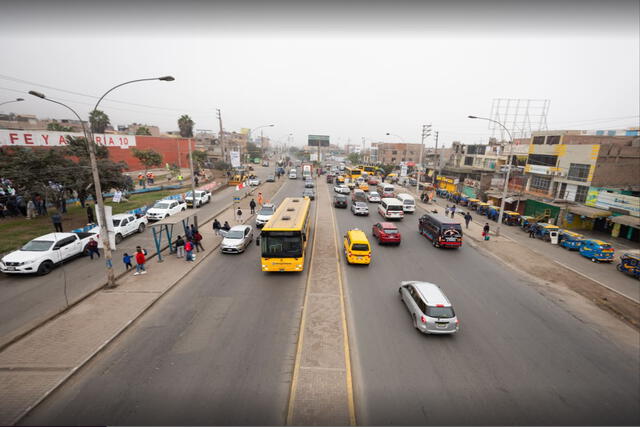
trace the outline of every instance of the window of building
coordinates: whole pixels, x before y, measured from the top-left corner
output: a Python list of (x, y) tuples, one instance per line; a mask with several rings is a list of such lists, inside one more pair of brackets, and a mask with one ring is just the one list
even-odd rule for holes
[(565, 199), (565, 197), (567, 185), (566, 183), (562, 183), (560, 187), (560, 192), (558, 196), (559, 199)]
[(539, 145), (544, 144), (545, 137), (543, 136), (534, 136), (533, 139), (532, 144), (536, 144)]
[(392, 150), (392, 154), (395, 155), (397, 154), (397, 150)]
[(470, 156), (466, 156), (464, 161), (464, 165), (468, 166), (472, 166), (474, 158)]
[(403, 158), (402, 156), (402, 161), (401, 159), (402, 162), (406, 161), (404, 156)]
[(555, 167), (557, 162), (557, 156), (551, 155), (533, 154), (529, 154), (528, 159), (528, 164), (533, 165), (548, 166)]
[(392, 157), (391, 160), (392, 163), (396, 161), (396, 158), (394, 157)]
[(540, 190), (548, 192), (549, 189), (551, 184), (551, 178), (549, 178), (533, 175), (532, 178), (530, 188), (538, 190)]
[(547, 136), (546, 140), (546, 144), (551, 145), (559, 144), (560, 142), (560, 136)]
[(579, 203), (585, 203), (586, 201), (587, 196), (589, 188), (589, 186), (577, 186), (576, 196), (575, 197), (575, 201)]
[(581, 164), (571, 163), (570, 166), (567, 178), (568, 179), (576, 181), (587, 182), (590, 169), (590, 164)]

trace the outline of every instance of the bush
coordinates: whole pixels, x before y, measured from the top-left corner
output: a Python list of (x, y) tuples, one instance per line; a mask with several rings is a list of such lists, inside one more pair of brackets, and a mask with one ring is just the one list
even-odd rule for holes
[(231, 165), (221, 160), (220, 160), (213, 162), (213, 168), (219, 170), (227, 170), (231, 169)]

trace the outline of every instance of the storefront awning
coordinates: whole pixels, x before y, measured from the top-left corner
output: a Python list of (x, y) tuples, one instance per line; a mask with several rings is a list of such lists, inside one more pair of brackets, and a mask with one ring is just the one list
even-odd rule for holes
[(573, 205), (568, 208), (569, 212), (574, 214), (583, 216), (589, 218), (594, 218), (607, 217), (611, 215), (611, 211), (594, 208), (582, 205)]
[(621, 215), (619, 216), (615, 216), (610, 218), (612, 222), (621, 224), (629, 226), (640, 229), (640, 218), (628, 215)]

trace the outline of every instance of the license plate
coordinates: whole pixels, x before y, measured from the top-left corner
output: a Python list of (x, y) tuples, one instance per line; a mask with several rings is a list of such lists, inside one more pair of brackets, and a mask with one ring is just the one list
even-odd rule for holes
[(439, 328), (446, 328), (448, 325), (448, 323), (436, 323), (436, 327)]
[(458, 239), (454, 238), (446, 238), (445, 240), (449, 242), (454, 242)]
[(358, 260), (362, 260), (364, 258), (360, 257), (357, 257)]
[(6, 271), (15, 271), (18, 269), (15, 267), (8, 266), (6, 269), (8, 270)]

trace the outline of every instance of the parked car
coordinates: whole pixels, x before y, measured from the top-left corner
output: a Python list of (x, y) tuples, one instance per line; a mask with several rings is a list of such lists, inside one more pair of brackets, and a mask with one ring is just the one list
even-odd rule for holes
[(253, 234), (252, 227), (248, 225), (238, 225), (231, 228), (228, 232), (224, 233), (224, 237), (221, 244), (221, 253), (243, 253), (253, 240)]
[(352, 202), (351, 206), (351, 210), (354, 215), (361, 215), (368, 216), (369, 214), (368, 206), (365, 202), (355, 201), (357, 202)]
[(585, 239), (580, 247), (579, 252), (582, 256), (590, 259), (594, 262), (614, 262), (614, 248), (608, 243), (600, 240), (594, 239)]
[(259, 178), (255, 177), (248, 179), (248, 185), (251, 186), (259, 186), (261, 182)]
[(275, 177), (274, 175), (270, 175), (266, 178), (266, 182), (275, 182)]
[(180, 200), (163, 199), (156, 202), (153, 207), (147, 210), (146, 214), (149, 221), (158, 221), (178, 213), (187, 209), (187, 205), (184, 201)]
[(442, 290), (435, 284), (427, 282), (411, 281), (402, 281), (399, 290), (399, 294), (401, 299), (411, 314), (413, 325), (419, 332), (427, 334), (453, 334), (459, 330), (459, 322), (452, 305)]
[(255, 222), (257, 228), (262, 228), (271, 218), (275, 212), (275, 206), (269, 203), (262, 205), (260, 210), (257, 214)]
[[(211, 193), (206, 190), (196, 190), (195, 193), (196, 207), (200, 207), (205, 204), (211, 202)], [(193, 202), (193, 198), (190, 190), (187, 194), (186, 192), (185, 201), (187, 206), (192, 208)]]
[(30, 241), (20, 249), (12, 252), (3, 257), (0, 261), (0, 271), (7, 274), (23, 274), (36, 273), (40, 275), (46, 275), (58, 264), (71, 258), (85, 254), (87, 250), (87, 246), (91, 238), (98, 240), (99, 235), (91, 232), (75, 233), (63, 233), (50, 233), (36, 238)]
[(334, 197), (334, 201), (333, 203), (335, 208), (347, 208), (348, 203), (347, 202), (347, 198), (345, 195), (341, 194), (336, 194)]
[(401, 234), (399, 230), (393, 223), (389, 222), (380, 222), (373, 225), (372, 229), (372, 233), (373, 237), (377, 239), (379, 244), (388, 243), (392, 243), (398, 245), (401, 243)]
[(339, 185), (334, 186), (334, 192), (341, 194), (350, 194), (351, 190), (347, 187), (339, 184)]
[(380, 195), (375, 191), (369, 191), (371, 192), (367, 193), (367, 200), (372, 203), (380, 203), (381, 199)]
[(302, 197), (308, 197), (312, 200), (315, 200), (315, 193), (313, 189), (311, 188), (305, 188), (303, 192)]
[[(143, 233), (148, 223), (146, 216), (139, 216), (132, 214), (116, 214), (112, 215), (112, 219), (115, 235), (115, 242), (119, 243), (126, 237), (135, 233)], [(100, 234), (100, 227), (97, 226), (88, 231), (91, 233)]]

